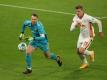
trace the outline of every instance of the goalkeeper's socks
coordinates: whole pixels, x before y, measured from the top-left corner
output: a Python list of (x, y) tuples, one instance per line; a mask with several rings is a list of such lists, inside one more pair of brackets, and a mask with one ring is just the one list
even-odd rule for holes
[(51, 52), (51, 57), (49, 57), (53, 60), (57, 60), (57, 58), (56, 54), (52, 53)]
[(32, 65), (31, 62), (32, 58), (30, 54), (26, 54), (26, 60), (27, 68), (30, 69), (31, 69)]

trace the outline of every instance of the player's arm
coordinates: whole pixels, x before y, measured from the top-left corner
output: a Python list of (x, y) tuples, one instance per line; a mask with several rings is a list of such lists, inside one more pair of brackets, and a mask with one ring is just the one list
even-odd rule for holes
[(41, 40), (45, 39), (45, 33), (43, 25), (40, 23), (38, 26), (38, 31), (40, 36), (39, 37), (35, 37), (36, 40)]
[(74, 17), (73, 20), (72, 25), (71, 23), (70, 31), (72, 31), (76, 28), (77, 24), (76, 17)]
[(40, 36), (39, 37), (35, 37), (36, 40), (41, 40), (45, 39), (45, 34), (40, 34)]
[(93, 17), (89, 16), (89, 22), (94, 23), (96, 23), (98, 26), (99, 30), (99, 34), (102, 38), (104, 35), (102, 29), (102, 22), (99, 20)]
[(76, 28), (77, 24), (78, 23), (74, 22), (71, 24), (70, 31), (72, 31)]
[(24, 38), (24, 33), (26, 28), (28, 24), (26, 20), (23, 25), (21, 30), (21, 34), (19, 36), (19, 40), (23, 40)]

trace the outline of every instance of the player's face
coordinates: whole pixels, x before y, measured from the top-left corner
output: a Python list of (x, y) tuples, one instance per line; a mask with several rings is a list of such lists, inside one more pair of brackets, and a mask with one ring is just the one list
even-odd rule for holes
[(34, 25), (37, 21), (39, 19), (35, 16), (31, 16), (32, 25), (33, 23)]
[(84, 11), (80, 9), (76, 9), (76, 13), (79, 18), (82, 18), (84, 14)]

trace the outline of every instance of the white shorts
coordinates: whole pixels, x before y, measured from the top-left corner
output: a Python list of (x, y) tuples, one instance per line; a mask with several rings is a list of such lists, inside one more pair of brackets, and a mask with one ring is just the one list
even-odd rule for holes
[(82, 38), (80, 35), (77, 43), (77, 48), (83, 47), (81, 48), (88, 49), (89, 48), (92, 41), (92, 38), (88, 37), (89, 38)]

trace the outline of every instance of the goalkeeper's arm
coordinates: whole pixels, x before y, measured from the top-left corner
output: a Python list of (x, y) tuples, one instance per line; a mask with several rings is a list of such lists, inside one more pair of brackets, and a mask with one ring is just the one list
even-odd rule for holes
[(24, 38), (24, 33), (27, 26), (27, 25), (26, 21), (25, 21), (22, 27), (21, 34), (19, 36), (19, 40), (23, 40)]
[(40, 34), (40, 37), (34, 37), (35, 40), (41, 40), (45, 39), (45, 34)]
[(23, 40), (24, 38), (24, 33), (21, 33), (19, 36), (19, 40)]

